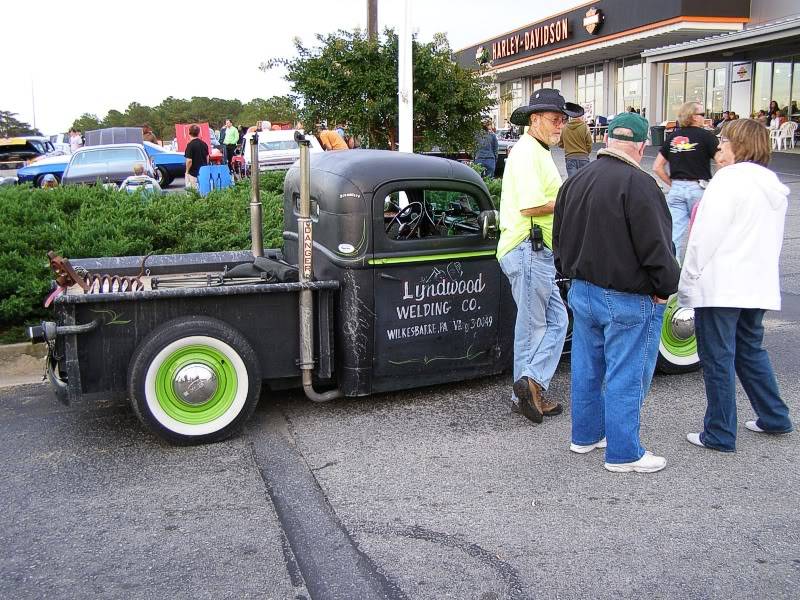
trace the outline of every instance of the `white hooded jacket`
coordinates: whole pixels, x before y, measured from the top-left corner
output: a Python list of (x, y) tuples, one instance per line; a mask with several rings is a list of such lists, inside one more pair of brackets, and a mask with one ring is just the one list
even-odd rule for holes
[(783, 239), (784, 225), (789, 189), (779, 181), (775, 173), (755, 163), (741, 162), (723, 168), (715, 174), (701, 200), (690, 235), (679, 284), (679, 304), (689, 307), (729, 307), (780, 310), (781, 304), (779, 273), (779, 260)]

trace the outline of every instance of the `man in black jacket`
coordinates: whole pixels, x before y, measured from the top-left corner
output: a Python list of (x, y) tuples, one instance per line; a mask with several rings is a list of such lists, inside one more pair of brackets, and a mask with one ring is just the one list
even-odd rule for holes
[(655, 472), (664, 468), (667, 460), (644, 450), (639, 438), (639, 422), (641, 405), (649, 389), (655, 367), (666, 299), (677, 290), (680, 272), (671, 240), (671, 217), (663, 194), (653, 178), (639, 167), (647, 138), (648, 122), (635, 113), (623, 113), (611, 122), (608, 129), (608, 148), (600, 151), (597, 160), (567, 180), (559, 192), (555, 206), (553, 232), (555, 264), (559, 271), (572, 280), (568, 298), (573, 313), (572, 364), (572, 452), (583, 453), (606, 447), (605, 468), (613, 472)]

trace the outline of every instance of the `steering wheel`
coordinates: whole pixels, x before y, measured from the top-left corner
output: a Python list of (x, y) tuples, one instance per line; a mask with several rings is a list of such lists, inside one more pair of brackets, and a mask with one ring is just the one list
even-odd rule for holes
[[(412, 237), (417, 230), (424, 212), (423, 205), (419, 202), (411, 202), (401, 209), (389, 222), (385, 229), (385, 233), (389, 233), (394, 224), (398, 223), (398, 230), (396, 239), (408, 239)], [(414, 213), (415, 207), (418, 212), (410, 221), (404, 222), (405, 218)]]

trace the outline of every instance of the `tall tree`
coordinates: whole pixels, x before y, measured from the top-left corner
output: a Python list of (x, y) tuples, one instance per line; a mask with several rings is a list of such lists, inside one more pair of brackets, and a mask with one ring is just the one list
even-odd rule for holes
[(72, 123), (72, 128), (82, 132), (98, 129), (102, 127), (102, 122), (96, 115), (88, 113), (84, 113)]
[[(316, 36), (319, 45), (314, 48), (305, 47), (299, 39), (295, 40), (296, 57), (291, 59), (273, 58), (260, 65), (262, 70), (285, 67), (294, 92), (302, 99), (301, 117), (308, 126), (326, 120), (330, 123), (347, 123), (350, 130), (368, 140), (369, 146), (394, 148), (397, 138), (398, 103), (397, 98), (397, 72), (398, 50), (397, 35), (388, 28), (382, 39), (371, 41), (366, 33), (359, 30), (353, 32), (341, 31), (332, 34)], [(414, 74), (414, 150), (425, 150), (437, 146), (446, 152), (473, 148), (482, 117), (495, 103), (491, 96), (491, 82), (482, 72), (465, 70), (452, 60), (452, 51), (444, 34), (436, 34), (430, 43), (413, 42)]]
[(256, 98), (244, 105), (243, 109), (237, 118), (239, 124), (248, 125), (252, 125), (261, 120), (268, 120), (272, 122), (287, 122), (292, 123), (296, 122), (299, 116), (299, 111), (296, 99), (290, 96), (274, 96), (268, 99)]
[(0, 111), (0, 137), (8, 137), (26, 135), (42, 135), (41, 131), (27, 123), (17, 119), (17, 114), (9, 111)]

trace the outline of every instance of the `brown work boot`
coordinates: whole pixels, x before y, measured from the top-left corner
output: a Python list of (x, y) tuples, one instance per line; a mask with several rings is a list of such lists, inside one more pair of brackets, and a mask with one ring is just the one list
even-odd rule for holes
[(544, 416), (553, 416), (563, 413), (563, 406), (559, 403), (551, 402), (545, 399), (541, 388), (538, 383), (524, 375), (514, 383), (513, 388), (514, 392), (520, 403), (520, 410), (523, 415), (530, 420), (536, 423), (541, 423)]

